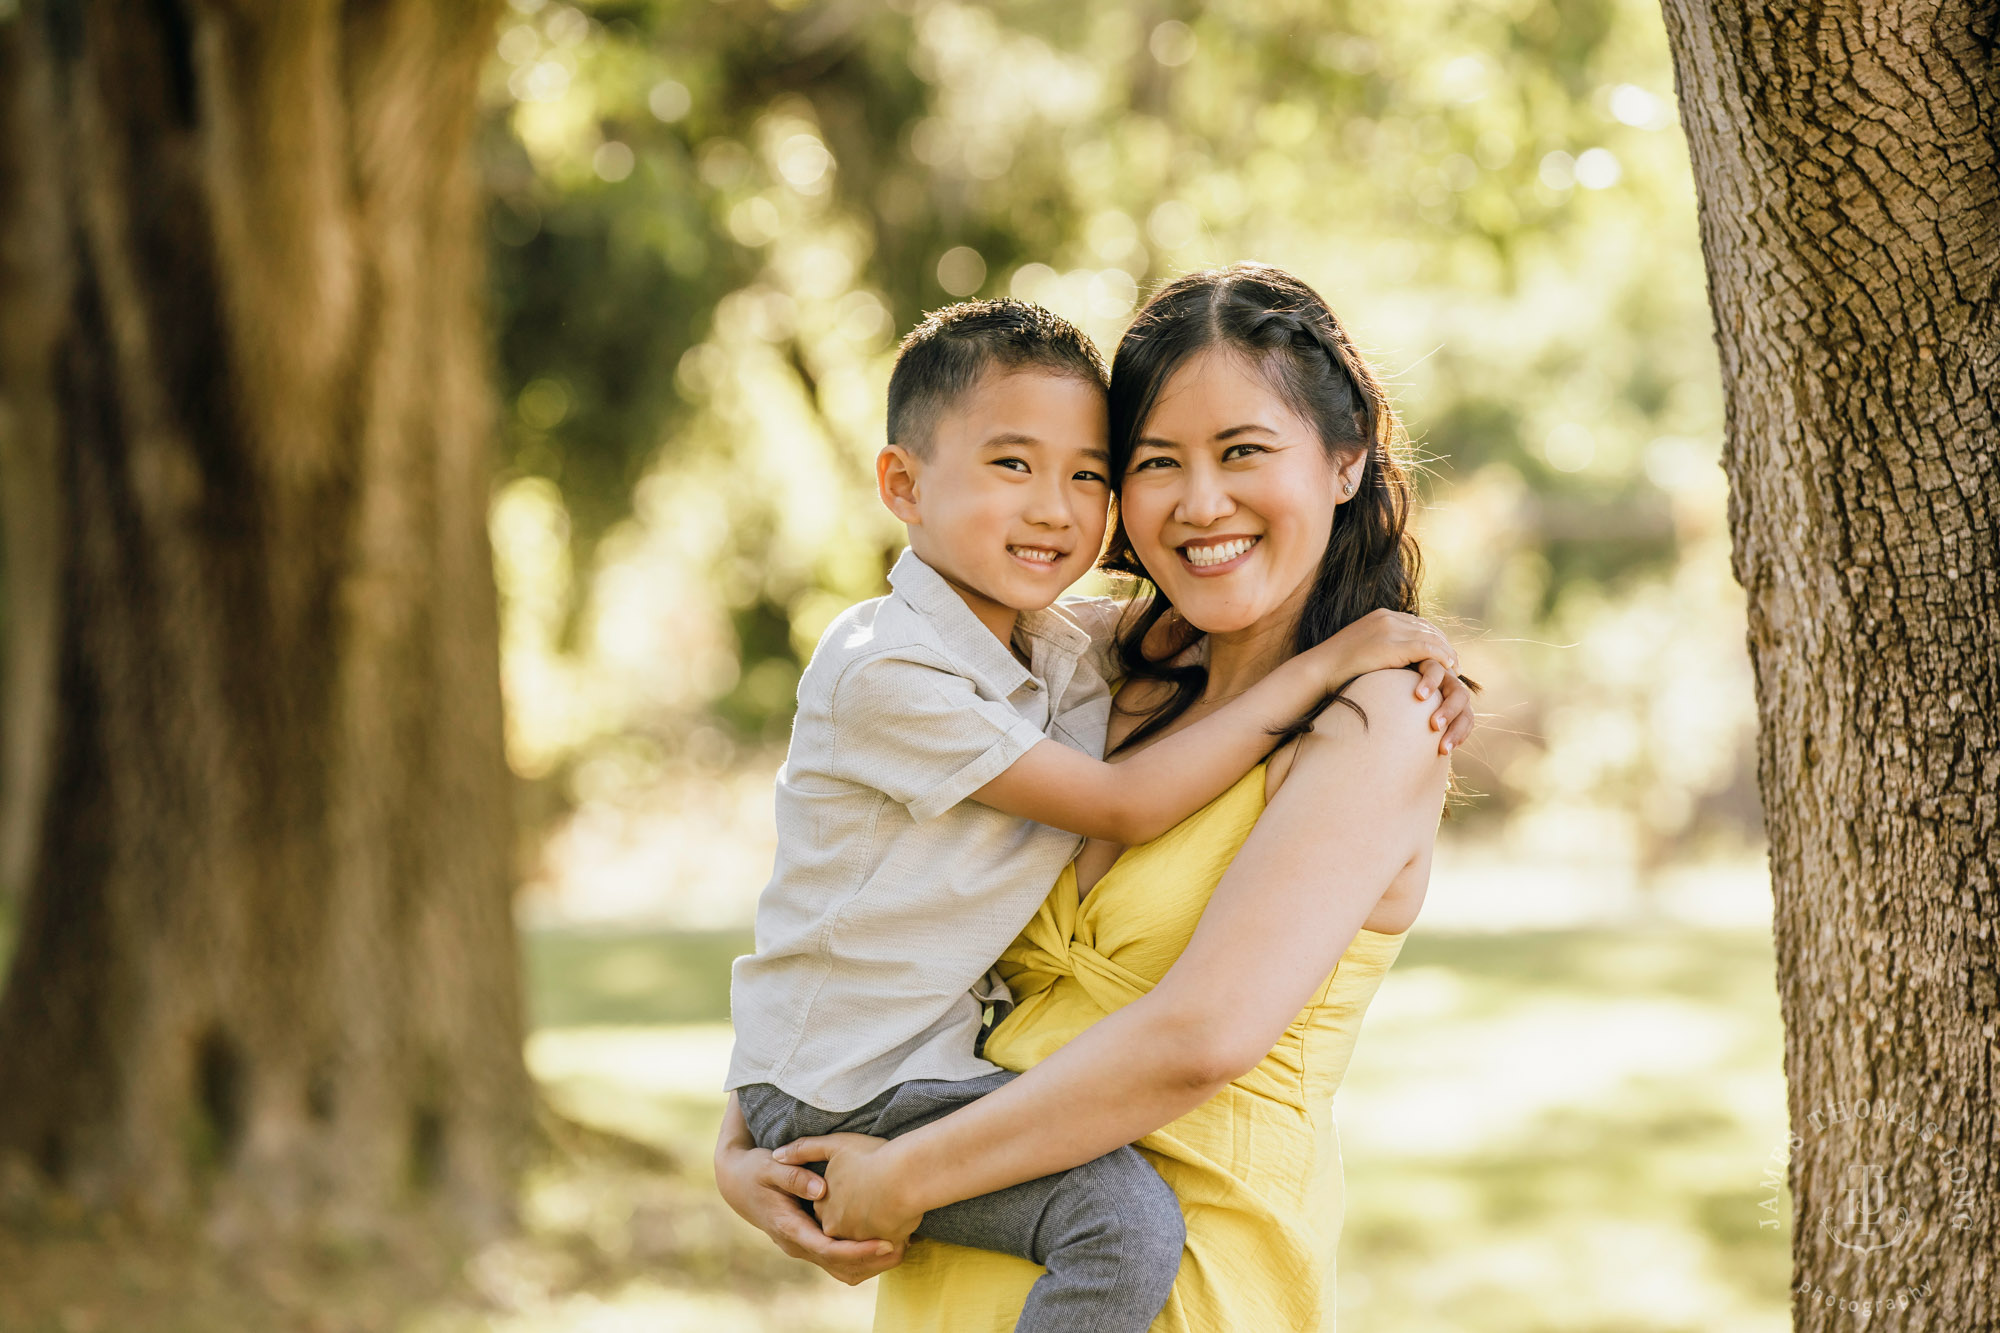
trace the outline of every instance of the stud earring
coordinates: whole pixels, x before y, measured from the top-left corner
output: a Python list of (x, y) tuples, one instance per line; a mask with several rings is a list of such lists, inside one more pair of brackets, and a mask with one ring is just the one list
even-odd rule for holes
[(1343, 488), (1344, 494), (1352, 496), (1354, 489), (1354, 483), (1350, 480), (1343, 483)]

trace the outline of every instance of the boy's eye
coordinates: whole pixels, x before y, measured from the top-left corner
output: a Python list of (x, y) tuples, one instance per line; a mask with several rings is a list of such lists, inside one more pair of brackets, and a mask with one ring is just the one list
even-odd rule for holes
[(1073, 473), (1073, 479), (1094, 482), (1106, 482), (1104, 475), (1095, 471), (1086, 469)]
[(995, 465), (1022, 472), (1031, 471), (1025, 460), (1015, 457), (1007, 457), (993, 460)]

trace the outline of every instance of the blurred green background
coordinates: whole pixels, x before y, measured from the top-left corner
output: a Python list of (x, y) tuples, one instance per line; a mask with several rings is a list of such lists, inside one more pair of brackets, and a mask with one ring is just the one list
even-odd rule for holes
[(509, 758), (521, 780), (533, 1070), (567, 1111), (667, 1148), (664, 1172), (546, 1172), (529, 1183), (526, 1238), (481, 1255), (470, 1272), (485, 1303), (415, 1315), (416, 1330), (865, 1329), (872, 1297), (783, 1259), (721, 1208), (705, 1172), (728, 1045), (726, 980), (772, 858), (770, 793), (801, 664), (833, 614), (882, 590), (901, 535), (872, 494), (892, 347), (923, 310), (959, 297), (1013, 293), (1077, 319), (1108, 351), (1148, 289), (1188, 268), (1249, 258), (1291, 267), (1321, 289), (1394, 386), (1422, 464), (1428, 593), (1486, 690), (1424, 920), (1377, 1001), (1339, 1107), (1351, 1201), (1341, 1284), (1342, 1325), (1353, 1330), (1747, 1330), (1785, 1327), (1786, 1236), (1760, 1225), (1766, 1158), (1785, 1127), (1741, 600), (1728, 568), (1719, 394), (1689, 173), (1659, 13), (1645, 0), (1241, 0), (1221, 5), (700, 0), (587, 4), (513, 0), (496, 30), (483, 91), (495, 340), (506, 436), (491, 521), (502, 591)]

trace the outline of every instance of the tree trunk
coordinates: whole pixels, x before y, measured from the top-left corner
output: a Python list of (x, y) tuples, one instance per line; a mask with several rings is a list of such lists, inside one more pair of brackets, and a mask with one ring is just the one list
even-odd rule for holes
[(505, 1223), (532, 1108), (523, 1064), (518, 954), (510, 913), (513, 839), (499, 696), (496, 601), (486, 529), (491, 437), (479, 198), (471, 155), (477, 80), (496, 20), (490, 4), (404, 0), (41, 2), (0, 26), (0, 429), (9, 542), (6, 815), (0, 822), (25, 888), (18, 951), (0, 1005), (0, 1144), (85, 1201), (157, 1218), (203, 1218), (220, 1238), (325, 1226), (353, 1233), (409, 1206), (483, 1230)]
[(2000, 147), (1994, 9), (1955, 1), (1906, 9), (1854, 0), (1826, 5), (1766, 7), (1665, 0), (1726, 390), (1734, 572), (1747, 592), (1760, 715), (1759, 773), (1769, 838), (1791, 1122), (1795, 1327), (1851, 1328), (1859, 1301), (1899, 1329), (2000, 1329), (1993, 1208), (2000, 1197), (1995, 923), (2000, 916), (2000, 745), (2000, 537)]

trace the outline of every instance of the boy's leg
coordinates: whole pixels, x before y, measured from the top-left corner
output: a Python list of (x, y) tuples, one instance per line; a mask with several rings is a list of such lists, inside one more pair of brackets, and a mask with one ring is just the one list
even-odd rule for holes
[[(1177, 1198), (1144, 1157), (1128, 1146), (1079, 1167), (931, 1211), (916, 1231), (918, 1236), (1025, 1257), (1049, 1269), (1033, 1286), (1016, 1326), (1017, 1333), (1143, 1333), (1165, 1305), (1181, 1261), (1186, 1228)], [(917, 1081), (894, 1088), (864, 1132), (891, 1138), (935, 1120), (1003, 1084), (1014, 1075), (1005, 1072), (963, 1082)]]
[[(893, 1088), (852, 1112), (827, 1112), (796, 1099), (769, 1084), (754, 1084), (736, 1089), (739, 1107), (753, 1140), (759, 1148), (774, 1149), (800, 1138), (845, 1131), (864, 1132), (895, 1092)], [(823, 1174), (823, 1165), (815, 1163), (811, 1166)]]

